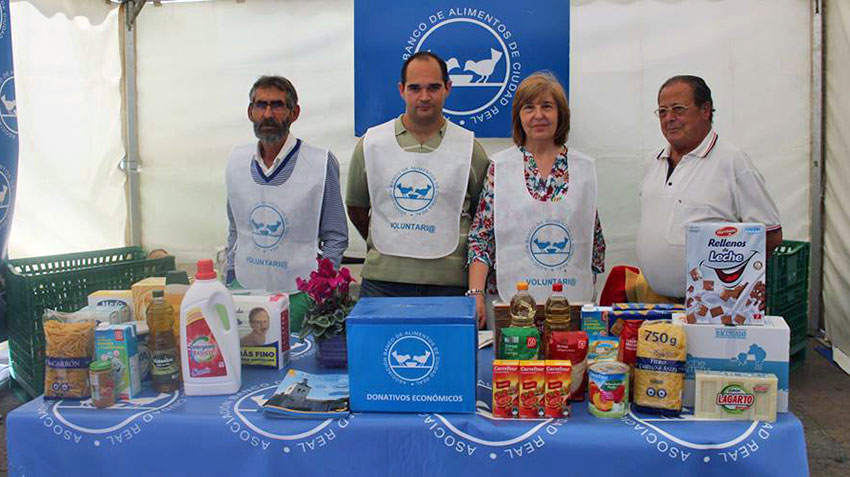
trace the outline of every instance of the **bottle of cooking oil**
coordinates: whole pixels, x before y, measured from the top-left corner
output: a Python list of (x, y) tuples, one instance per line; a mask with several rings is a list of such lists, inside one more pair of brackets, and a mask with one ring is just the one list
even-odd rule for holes
[(552, 285), (552, 293), (545, 304), (544, 311), (545, 320), (544, 327), (542, 348), (544, 356), (549, 360), (549, 344), (552, 331), (570, 331), (571, 326), (570, 319), (570, 305), (563, 292), (563, 286), (560, 282)]
[(181, 382), (179, 356), (177, 345), (173, 330), (174, 316), (174, 308), (165, 301), (163, 290), (153, 290), (153, 300), (147, 311), (147, 320), (150, 331), (148, 341), (151, 358), (151, 370), (152, 384), (155, 391), (168, 393), (178, 390)]
[(500, 335), (501, 341), (499, 351), (499, 359), (507, 359), (534, 360), (539, 358), (539, 346), (540, 336), (538, 328), (535, 324), (536, 306), (535, 300), (528, 292), (528, 284), (524, 282), (517, 282), (517, 293), (511, 298), (510, 309), (511, 321), (510, 326), (502, 329)]
[(528, 282), (521, 281), (516, 284), (517, 292), (512, 298), (510, 303), (511, 327), (531, 327), (535, 326), (536, 305), (535, 299), (528, 293)]

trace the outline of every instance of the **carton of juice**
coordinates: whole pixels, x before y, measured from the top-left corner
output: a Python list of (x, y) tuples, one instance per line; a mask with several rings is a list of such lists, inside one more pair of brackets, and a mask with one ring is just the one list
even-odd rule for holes
[(561, 418), (569, 415), (569, 402), (572, 368), (570, 360), (545, 360), (545, 379), (546, 383), (545, 390), (544, 416), (552, 418)]
[(514, 418), (518, 417), (517, 401), (518, 393), (519, 371), (519, 360), (493, 360), (492, 401), (492, 411), (493, 417), (504, 418)]
[(111, 361), (113, 368), (116, 397), (123, 400), (138, 396), (141, 391), (141, 379), (139, 367), (139, 360), (138, 345), (135, 325), (131, 323), (113, 324), (103, 323), (97, 327), (95, 334), (95, 356), (97, 360)]
[(518, 412), (519, 418), (536, 419), (543, 418), (544, 414), (543, 400), (545, 388), (545, 361), (541, 360), (521, 360), (519, 363), (519, 397)]

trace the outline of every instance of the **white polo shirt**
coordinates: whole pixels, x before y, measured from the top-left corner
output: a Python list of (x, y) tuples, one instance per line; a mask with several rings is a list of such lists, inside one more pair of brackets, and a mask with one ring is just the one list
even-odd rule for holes
[(685, 293), (685, 229), (688, 223), (712, 221), (755, 222), (765, 224), (767, 232), (780, 229), (780, 217), (776, 206), (767, 192), (762, 176), (745, 153), (719, 139), (713, 128), (697, 148), (683, 156), (671, 175), (667, 178), (670, 145), (650, 159), (640, 186), (641, 217), (637, 237), (637, 257), (642, 271), (654, 292), (671, 297), (683, 297)]

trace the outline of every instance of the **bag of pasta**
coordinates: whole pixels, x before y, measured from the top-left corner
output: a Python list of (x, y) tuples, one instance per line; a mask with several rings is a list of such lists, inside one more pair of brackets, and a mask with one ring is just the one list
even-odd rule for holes
[(643, 322), (639, 329), (637, 344), (634, 392), (635, 408), (640, 412), (667, 415), (676, 415), (681, 412), (687, 350), (686, 343), (686, 335), (682, 326), (659, 320)]
[(43, 326), (46, 340), (45, 361), (45, 399), (85, 399), (90, 398), (89, 368), (94, 352), (96, 322), (92, 320), (74, 321), (73, 314), (67, 314), (46, 310), (43, 319)]

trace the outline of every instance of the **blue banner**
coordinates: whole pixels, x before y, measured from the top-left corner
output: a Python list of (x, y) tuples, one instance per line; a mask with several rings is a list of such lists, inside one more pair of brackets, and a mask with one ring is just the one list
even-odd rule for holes
[[(8, 239), (14, 206), (15, 188), (18, 164), (18, 130), (16, 97), (13, 66), (9, 0), (0, 0), (0, 265), (6, 259)], [(4, 340), (6, 336), (6, 314), (5, 299), (0, 304), (0, 340)]]
[(447, 62), (452, 88), (444, 106), (444, 115), (455, 123), (473, 131), (479, 137), (511, 137), (511, 107), (514, 94), (521, 80), (535, 71), (546, 70), (552, 72), (568, 89), (570, 23), (569, 2), (562, 0), (529, 0), (522, 2), (507, 0), (475, 0), (459, 3), (445, 0), (413, 2), (399, 2), (395, 0), (355, 0), (355, 135), (362, 136), (367, 128), (384, 122), (404, 112), (404, 104), (399, 95), (397, 86), (404, 61), (418, 51), (432, 51)]

